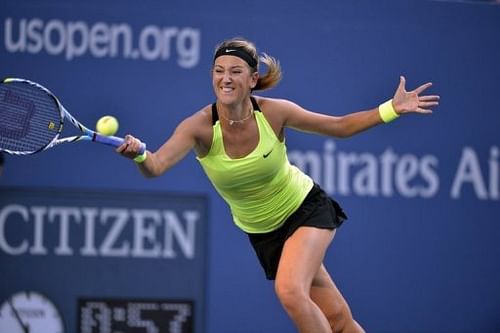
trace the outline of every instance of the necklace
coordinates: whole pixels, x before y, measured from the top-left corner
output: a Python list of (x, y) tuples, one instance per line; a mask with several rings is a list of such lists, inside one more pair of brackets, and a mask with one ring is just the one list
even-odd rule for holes
[(238, 120), (234, 120), (226, 118), (222, 113), (220, 115), (221, 117), (227, 121), (228, 121), (230, 126), (233, 126), (233, 124), (238, 123), (242, 123), (249, 119), (253, 114), (252, 110), (250, 108), (249, 113), (249, 115), (242, 119)]

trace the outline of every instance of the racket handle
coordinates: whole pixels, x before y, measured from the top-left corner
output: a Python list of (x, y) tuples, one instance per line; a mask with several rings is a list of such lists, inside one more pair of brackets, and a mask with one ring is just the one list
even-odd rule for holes
[[(109, 145), (116, 147), (118, 147), (123, 144), (124, 140), (123, 138), (114, 136), (104, 136), (96, 133), (94, 137), (94, 141), (97, 142), (104, 144)], [(140, 155), (144, 153), (146, 149), (146, 144), (141, 142), (141, 146), (139, 150), (138, 155)]]

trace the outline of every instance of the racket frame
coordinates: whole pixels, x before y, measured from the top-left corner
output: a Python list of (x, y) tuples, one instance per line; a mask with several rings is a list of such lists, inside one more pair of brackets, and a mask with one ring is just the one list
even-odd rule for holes
[[(59, 123), (56, 133), (50, 142), (38, 149), (33, 151), (14, 151), (0, 148), (0, 151), (15, 155), (25, 155), (34, 154), (48, 149), (63, 143), (71, 143), (81, 141), (91, 141), (112, 146), (117, 147), (123, 144), (124, 140), (123, 138), (114, 136), (106, 136), (90, 129), (77, 120), (62, 104), (56, 96), (47, 88), (37, 83), (27, 79), (15, 78), (6, 78), (1, 81), (1, 84), (8, 84), (14, 82), (18, 82), (31, 85), (41, 90), (54, 100), (59, 112)], [(65, 119), (69, 120), (70, 123), (83, 133), (79, 135), (60, 138), (60, 136), (64, 128)], [(137, 155), (143, 154), (146, 149), (146, 146), (143, 142)]]

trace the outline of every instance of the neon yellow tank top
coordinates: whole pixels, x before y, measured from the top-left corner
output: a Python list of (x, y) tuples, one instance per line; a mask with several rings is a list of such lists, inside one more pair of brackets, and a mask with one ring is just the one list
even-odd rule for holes
[(255, 149), (245, 157), (232, 159), (225, 152), (221, 125), (217, 120), (213, 126), (213, 138), (211, 148), (207, 155), (201, 158), (197, 157), (205, 172), (217, 191), (230, 207), (234, 222), (239, 228), (248, 233), (263, 233), (272, 231), (280, 227), (285, 221), (301, 204), (313, 186), (312, 179), (295, 166), (290, 164), (287, 157), (285, 143), (280, 141), (261, 111), (254, 111), (259, 133), (259, 141)]

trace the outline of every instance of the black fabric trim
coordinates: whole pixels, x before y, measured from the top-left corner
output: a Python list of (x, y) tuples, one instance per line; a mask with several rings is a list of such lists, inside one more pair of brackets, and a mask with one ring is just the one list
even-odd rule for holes
[(216, 124), (215, 123), (219, 120), (219, 118), (217, 110), (216, 103), (213, 103), (212, 106), (212, 126)]
[(250, 97), (254, 111), (258, 111), (261, 112), (260, 108), (258, 104), (253, 96), (250, 96)]

